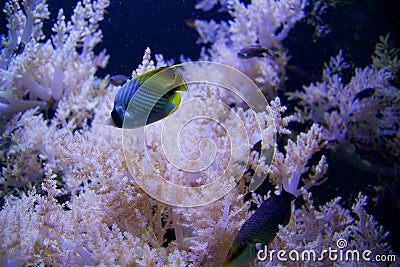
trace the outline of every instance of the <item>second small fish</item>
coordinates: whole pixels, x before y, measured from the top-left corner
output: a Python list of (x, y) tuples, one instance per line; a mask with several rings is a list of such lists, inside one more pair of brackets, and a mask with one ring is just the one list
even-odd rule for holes
[(276, 236), (279, 230), (279, 225), (285, 226), (290, 222), (292, 202), (296, 197), (282, 189), (281, 195), (273, 195), (264, 201), (259, 208), (243, 225), (239, 231), (229, 251), (223, 267), (240, 267), (245, 265), (257, 256), (257, 246), (264, 247), (265, 245), (269, 245)]
[(110, 85), (111, 84), (115, 86), (121, 86), (125, 84), (129, 79), (129, 77), (124, 75), (114, 75), (109, 78)]
[(262, 45), (258, 44), (253, 44), (255, 45), (249, 45), (241, 49), (237, 54), (239, 58), (244, 59), (248, 59), (254, 57), (264, 57), (264, 53), (266, 53), (271, 56), (271, 51), (267, 48)]
[(370, 97), (375, 93), (375, 89), (373, 88), (366, 88), (362, 90), (355, 95), (352, 101), (352, 102), (356, 102), (354, 101), (358, 100), (360, 101), (366, 98)]

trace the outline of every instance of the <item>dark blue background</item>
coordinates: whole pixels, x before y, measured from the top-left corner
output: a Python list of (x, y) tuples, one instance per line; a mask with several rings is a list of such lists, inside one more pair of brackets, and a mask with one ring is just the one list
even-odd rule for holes
[[(107, 68), (96, 73), (101, 77), (107, 74), (122, 74), (129, 75), (134, 68), (141, 62), (145, 48), (150, 47), (153, 55), (157, 53), (163, 54), (166, 60), (173, 58), (177, 63), (181, 54), (194, 60), (198, 59), (201, 46), (196, 44), (197, 36), (196, 31), (185, 24), (188, 19), (228, 19), (229, 15), (225, 13), (217, 13), (218, 7), (208, 12), (193, 9), (197, 0), (182, 0), (178, 1), (162, 0), (153, 1), (149, 0), (112, 0), (101, 26), (104, 36), (103, 43), (96, 47), (96, 52), (106, 48), (111, 57)], [(400, 23), (399, 16), (400, 12), (398, 0), (356, 0), (350, 5), (329, 10), (324, 19), (331, 25), (332, 31), (329, 35), (315, 43), (311, 42), (312, 29), (304, 23), (299, 23), (284, 42), (293, 58), (290, 64), (302, 65), (303, 68), (313, 72), (319, 72), (326, 61), (340, 49), (344, 49), (347, 57), (357, 66), (364, 66), (370, 64), (370, 57), (375, 45), (379, 40), (379, 36), (390, 32), (399, 46)], [(45, 22), (45, 32), (48, 37), (57, 16), (58, 10), (62, 7), (68, 21), (77, 0), (48, 0), (51, 15), (51, 19)], [(6, 30), (5, 16), (3, 14), (0, 18), (0, 34), (4, 34)], [(4, 7), (5, 0), (0, 0), (0, 6)]]

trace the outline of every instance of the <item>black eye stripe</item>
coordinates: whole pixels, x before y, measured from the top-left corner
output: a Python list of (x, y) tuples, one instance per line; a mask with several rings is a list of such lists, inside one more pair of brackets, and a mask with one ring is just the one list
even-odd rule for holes
[(122, 128), (122, 117), (120, 117), (120, 116), (116, 110), (115, 109), (111, 112), (111, 116), (116, 127), (121, 128)]

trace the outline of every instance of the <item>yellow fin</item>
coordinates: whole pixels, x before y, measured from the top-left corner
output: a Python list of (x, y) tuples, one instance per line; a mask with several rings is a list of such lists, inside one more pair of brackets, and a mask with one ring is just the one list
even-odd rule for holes
[(177, 91), (188, 91), (188, 88), (184, 79), (181, 74), (176, 68), (172, 66), (173, 67), (161, 67), (144, 73), (140, 75), (135, 78), (141, 85), (139, 90), (146, 94), (150, 94), (155, 95), (161, 97), (168, 93), (171, 93)]
[(173, 113), (174, 112), (175, 112), (179, 105), (181, 101), (181, 96), (179, 92), (175, 92), (172, 96), (168, 97), (169, 101), (170, 101), (174, 104), (174, 108), (170, 111), (168, 115)]

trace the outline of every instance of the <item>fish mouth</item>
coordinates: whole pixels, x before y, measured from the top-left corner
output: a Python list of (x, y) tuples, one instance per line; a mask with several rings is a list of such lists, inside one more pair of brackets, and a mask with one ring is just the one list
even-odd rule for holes
[(105, 122), (105, 125), (112, 126), (116, 127), (116, 126), (112, 118), (113, 117), (108, 117)]

